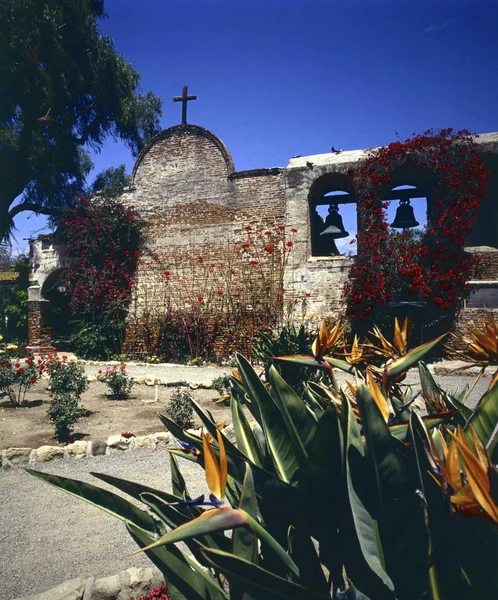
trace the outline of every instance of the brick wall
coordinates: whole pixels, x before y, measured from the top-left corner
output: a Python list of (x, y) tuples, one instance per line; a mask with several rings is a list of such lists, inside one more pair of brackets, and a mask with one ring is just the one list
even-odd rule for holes
[[(164, 131), (154, 138), (139, 156), (132, 175), (131, 188), (123, 197), (122, 202), (134, 206), (147, 221), (146, 246), (137, 271), (137, 284), (130, 306), (125, 351), (137, 354), (146, 346), (143, 329), (169, 308), (207, 311), (207, 304), (221, 314), (231, 310), (227, 303), (247, 301), (247, 295), (227, 298), (227, 288), (235, 289), (235, 283), (227, 281), (231, 268), (237, 273), (245, 272), (245, 284), (252, 284), (252, 303), (264, 304), (277, 284), (276, 280), (261, 286), (261, 270), (248, 271), (247, 259), (237, 249), (236, 240), (242, 241), (246, 226), (251, 225), (255, 229), (261, 224), (269, 228), (283, 222), (284, 214), (284, 192), (281, 169), (263, 169), (236, 173), (227, 149), (221, 141), (205, 129), (191, 125), (181, 125)], [(283, 273), (269, 260), (260, 260), (260, 266), (264, 266), (264, 276), (279, 280)], [(228, 340), (219, 339), (217, 349), (230, 345)], [(201, 307), (196, 305), (201, 294), (205, 298)]]

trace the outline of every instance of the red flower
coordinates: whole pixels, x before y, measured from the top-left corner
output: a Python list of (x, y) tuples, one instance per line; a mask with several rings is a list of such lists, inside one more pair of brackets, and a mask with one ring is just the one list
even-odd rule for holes
[(171, 273), (169, 273), (171, 272), (167, 270), (163, 272), (163, 274), (165, 277), (169, 277)]
[(19, 376), (20, 374), (21, 376), (25, 374), (25, 370), (23, 368), (19, 368), (17, 372)]
[(251, 260), (249, 264), (254, 267), (258, 265), (259, 264), (257, 260)]
[(264, 251), (268, 253), (268, 254), (272, 254), (274, 251), (274, 249), (272, 245), (268, 245), (264, 247)]
[(290, 248), (294, 245), (294, 242), (290, 241), (288, 241), (287, 243), (286, 241), (286, 246)]
[(264, 235), (268, 236), (272, 236), (273, 234), (274, 233), (270, 231), (266, 231), (265, 230)]
[(198, 298), (198, 302), (200, 303), (204, 300), (204, 296), (203, 295), (199, 295)]
[(285, 226), (283, 225), (279, 225), (276, 227), (280, 230), (284, 230), (285, 228)]
[(247, 231), (252, 231), (252, 227), (249, 225), (248, 225), (243, 228)]
[(216, 293), (217, 295), (221, 296), (223, 295), (223, 291), (221, 290), (217, 290)]
[(31, 376), (30, 378), (30, 382), (34, 384), (36, 382), (37, 378), (35, 376)]
[(296, 233), (297, 233), (298, 230), (295, 228), (291, 228), (291, 232)]

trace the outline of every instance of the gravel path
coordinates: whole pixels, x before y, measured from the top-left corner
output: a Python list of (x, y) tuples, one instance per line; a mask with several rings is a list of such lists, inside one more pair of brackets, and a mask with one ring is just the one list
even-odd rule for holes
[[(18, 467), (7, 471), (0, 471), (0, 600), (8, 600), (44, 591), (74, 577), (104, 577), (130, 567), (151, 566), (145, 555), (126, 557), (137, 548), (121, 521), (32, 477)], [(36, 466), (39, 470), (87, 481), (105, 488), (105, 484), (91, 477), (91, 471), (111, 474), (115, 476), (137, 481), (161, 489), (170, 490), (169, 459), (166, 451), (145, 449), (126, 453), (88, 459), (56, 461)], [(158, 366), (145, 365), (128, 368), (133, 377), (149, 376), (176, 381), (202, 382), (211, 380), (220, 373), (229, 372), (229, 368), (210, 367)], [(197, 495), (206, 492), (203, 471), (189, 461), (183, 461), (181, 468), (192, 495)], [(472, 383), (473, 377), (449, 375), (435, 378), (448, 390), (462, 389), (467, 382)], [(487, 388), (490, 380), (487, 376), (480, 381), (468, 404), (474, 404)], [(414, 373), (408, 376), (407, 383), (415, 382), (418, 376)], [(94, 374), (95, 365), (87, 365), (89, 374)]]
[[(98, 509), (35, 478), (18, 468), (0, 474), (0, 600), (8, 600), (44, 591), (74, 577), (103, 577), (131, 567), (152, 566), (145, 555), (126, 556), (137, 548), (122, 522)], [(58, 461), (36, 466), (38, 470), (85, 481), (107, 489), (116, 490), (91, 476), (90, 471), (105, 473), (143, 483), (159, 489), (171, 490), (168, 452), (161, 450), (140, 450), (127, 453), (89, 459)], [(206, 491), (203, 471), (190, 461), (183, 461), (181, 468), (191, 494), (198, 495)]]

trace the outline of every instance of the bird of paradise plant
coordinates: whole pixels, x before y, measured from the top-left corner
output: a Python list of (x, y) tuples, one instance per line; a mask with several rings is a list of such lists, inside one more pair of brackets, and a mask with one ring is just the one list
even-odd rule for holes
[[(498, 534), (495, 461), (498, 383), (484, 397), (475, 410), (463, 405), (464, 398), (441, 391), (423, 363), (418, 363), (424, 396), (437, 398), (445, 410), (441, 413), (429, 406), (429, 415), (423, 419), (393, 395), (394, 386), (384, 386), (371, 369), (365, 368), (365, 378), (354, 381), (354, 399), (332, 385), (311, 382), (299, 396), (273, 366), (268, 369), (265, 383), (246, 359), (238, 355), (237, 395), (232, 395), (232, 418), (237, 444), (231, 443), (209, 413), (190, 400), (205, 429), (200, 436), (193, 435), (162, 414), (161, 421), (187, 449), (169, 450), (173, 492), (166, 492), (106, 475), (95, 475), (147, 505), (155, 518), (124, 499), (84, 483), (30, 470), (32, 474), (123, 519), (137, 543), (163, 572), (173, 600), (291, 599), (300, 600), (474, 600), (498, 596)], [(211, 495), (207, 503), (202, 496), (192, 501), (176, 460), (180, 458), (203, 466)], [(432, 341), (401, 355), (381, 367), (389, 382), (417, 363), (436, 342)], [(323, 356), (331, 330), (325, 327), (315, 349), (320, 360), (337, 360)], [(173, 544), (184, 540), (193, 556), (181, 553)], [(338, 364), (354, 373), (352, 366), (339, 359)], [(314, 357), (307, 356), (317, 368), (324, 368)], [(316, 509), (317, 497), (326, 511)]]

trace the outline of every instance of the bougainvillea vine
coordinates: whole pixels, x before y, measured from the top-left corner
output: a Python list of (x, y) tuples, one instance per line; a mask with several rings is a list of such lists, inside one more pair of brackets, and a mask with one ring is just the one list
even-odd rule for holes
[[(358, 211), (359, 226), (357, 235), (358, 255), (350, 270), (344, 290), (348, 315), (352, 320), (369, 322), (378, 318), (395, 294), (391, 279), (393, 270), (404, 280), (407, 294), (425, 301), (429, 310), (453, 312), (466, 291), (473, 266), (472, 257), (464, 251), (465, 238), (470, 234), (480, 201), (486, 194), (488, 187), (486, 183), (490, 175), (478, 150), (474, 137), (466, 130), (455, 132), (450, 128), (437, 131), (431, 130), (402, 142), (395, 142), (372, 152), (356, 169), (349, 169), (348, 174), (359, 200)], [(392, 181), (395, 173), (404, 173), (407, 179), (414, 175), (417, 181), (424, 181), (428, 202), (427, 226), (423, 236), (414, 236), (408, 231), (397, 235), (397, 244), (389, 243), (393, 236), (386, 221), (388, 203), (383, 200), (384, 195), (398, 183)]]

